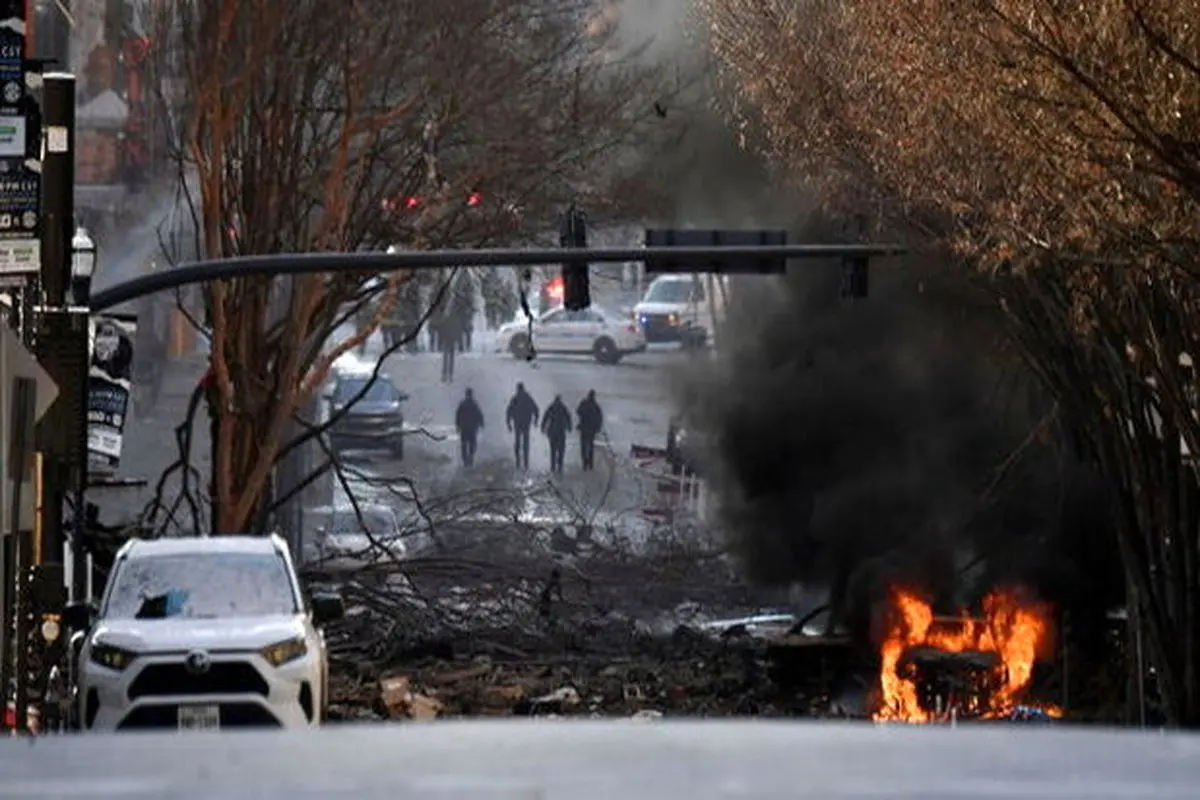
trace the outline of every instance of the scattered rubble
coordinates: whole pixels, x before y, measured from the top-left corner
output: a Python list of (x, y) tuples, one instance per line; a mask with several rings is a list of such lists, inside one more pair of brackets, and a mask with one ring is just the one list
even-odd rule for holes
[(485, 638), (480, 644), (490, 654), (457, 653), (464, 643), (429, 648), (449, 657), (428, 656), (381, 672), (364, 662), (341, 663), (331, 681), (331, 720), (387, 719), (416, 720), (438, 717), (545, 716), (604, 716), (649, 720), (669, 716), (849, 716), (848, 708), (828, 691), (836, 680), (819, 687), (806, 680), (783, 680), (797, 649), (803, 650), (804, 670), (812, 668), (813, 655), (824, 649), (841, 650), (847, 647), (844, 641), (807, 642), (807, 637), (776, 638), (727, 637), (694, 627), (680, 626), (668, 637), (641, 634), (630, 639), (626, 654), (571, 652), (523, 653), (521, 658), (496, 653)]
[(845, 636), (825, 634), (823, 622), (770, 608), (770, 599), (740, 583), (723, 555), (670, 544), (631, 552), (603, 542), (605, 537), (577, 531), (508, 528), (501, 539), (463, 537), (474, 547), (414, 558), (392, 568), (369, 570), (337, 584), (347, 602), (347, 617), (327, 631), (332, 663), (330, 719), (411, 721), (460, 717), (549, 716), (612, 717), (645, 720), (676, 716), (784, 716), (868, 718), (879, 677), (879, 654), (871, 647), (857, 647)]

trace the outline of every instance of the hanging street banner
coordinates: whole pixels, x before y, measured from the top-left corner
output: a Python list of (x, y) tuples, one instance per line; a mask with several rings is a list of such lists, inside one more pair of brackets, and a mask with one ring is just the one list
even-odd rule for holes
[(40, 266), (41, 165), (39, 158), (41, 131), (37, 103), (29, 91), (26, 30), (27, 0), (0, 0), (0, 284), (11, 285), (25, 281), (38, 273)]
[(115, 472), (119, 466), (123, 442), (123, 433), (131, 403), (132, 387), (132, 370), (137, 321), (134, 315), (97, 315), (90, 321), (91, 354), (89, 372), (87, 417), (89, 472), (102, 474)]

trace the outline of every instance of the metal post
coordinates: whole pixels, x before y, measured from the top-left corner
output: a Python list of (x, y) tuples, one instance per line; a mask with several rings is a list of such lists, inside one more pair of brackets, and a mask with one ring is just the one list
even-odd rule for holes
[(14, 672), (14, 702), (15, 732), (22, 733), (28, 731), (29, 683), (29, 619), (30, 531), (21, 530), (13, 534), (13, 558), (16, 576), (13, 607), (15, 611), (15, 630), (13, 638)]
[[(79, 404), (78, 423), (74, 433), (73, 516), (72, 535), (70, 543), (72, 569), (69, 578), (70, 584), (69, 599), (73, 602), (92, 598), (92, 561), (84, 546), (87, 515), (86, 511), (88, 476), (88, 437), (87, 414), (89, 399), (89, 315), (85, 313), (71, 313), (70, 320), (76, 395)], [(70, 389), (70, 382), (65, 388)]]
[[(74, 471), (86, 468), (86, 405), (81, 403), (86, 377), (86, 327), (81, 341), (77, 323), (67, 311), (71, 283), (72, 239), (74, 232), (74, 178), (75, 76), (59, 72), (43, 76), (43, 140), (41, 250), (41, 283), (44, 307), (37, 347), (39, 360), (60, 389), (60, 395), (41, 421), (38, 430), (39, 449), (44, 453), (43, 518), (44, 551), (48, 562), (61, 563), (65, 538), (64, 501), (70, 493), (79, 504), (81, 479)], [(72, 599), (80, 599), (85, 563), (80, 552), (81, 541), (78, 535), (72, 537), (73, 558)], [(81, 527), (83, 507), (80, 503), (75, 510), (76, 528)]]
[[(9, 615), (14, 619), (11, 647), (5, 654), (4, 670), (0, 670), (0, 676), (11, 666), (15, 700), (14, 712), (15, 728), (18, 732), (26, 730), (26, 715), (28, 703), (28, 621), (27, 614), (30, 532), (24, 529), (22, 486), (32, 478), (31, 461), (37, 391), (36, 380), (24, 377), (12, 379), (8, 418), (10, 426), (6, 443), (9, 478), (12, 482), (11, 506), (11, 546), (5, 562), (11, 563), (12, 584), (9, 588), (11, 603), (6, 604), (5, 615), (6, 628)], [(5, 681), (3, 697), (7, 703), (9, 683)]]
[[(16, 590), (15, 545), (17, 533), (0, 537), (0, 555), (3, 559), (3, 571), (4, 579), (0, 588), (0, 657), (0, 698), (0, 709), (3, 713), (0, 717), (0, 729), (6, 729), (7, 704), (11, 694), (10, 688), (13, 682), (14, 638), (16, 615), (14, 597)], [(14, 512), (15, 524), (19, 526), (19, 514)]]

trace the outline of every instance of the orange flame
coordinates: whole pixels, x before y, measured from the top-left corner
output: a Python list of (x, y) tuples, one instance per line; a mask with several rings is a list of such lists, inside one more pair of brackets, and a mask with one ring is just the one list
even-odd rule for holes
[[(968, 698), (958, 698), (957, 711), (984, 718), (995, 718), (1012, 712), (1032, 679), (1035, 663), (1049, 652), (1054, 637), (1049, 606), (1025, 600), (1018, 591), (996, 591), (983, 599), (981, 617), (973, 617), (964, 612), (954, 617), (936, 617), (930, 605), (912, 591), (895, 590), (892, 599), (889, 630), (881, 646), (880, 703), (874, 715), (875, 720), (920, 723), (937, 721), (941, 715), (922, 706), (917, 676), (905, 660), (917, 647), (945, 653), (972, 653), (995, 661), (984, 667), (981, 680), (986, 684)], [(1043, 707), (1052, 717), (1060, 714), (1057, 709)]]

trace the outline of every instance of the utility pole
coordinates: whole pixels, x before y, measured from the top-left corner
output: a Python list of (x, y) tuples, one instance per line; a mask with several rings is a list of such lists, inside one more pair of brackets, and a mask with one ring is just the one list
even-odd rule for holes
[(87, 467), (87, 413), (86, 402), (88, 359), (88, 314), (78, 306), (86, 306), (86, 299), (73, 298), (72, 276), (72, 241), (75, 229), (74, 214), (75, 76), (63, 73), (49, 73), (43, 77), (43, 156), (42, 179), (41, 277), (43, 303), (37, 346), (38, 359), (59, 388), (59, 396), (38, 425), (38, 446), (43, 455), (43, 495), (42, 514), (43, 550), (49, 562), (62, 563), (65, 541), (64, 501), (71, 495), (75, 501), (71, 585), (73, 601), (81, 599), (86, 580), (86, 557), (82, 550), (83, 496)]

